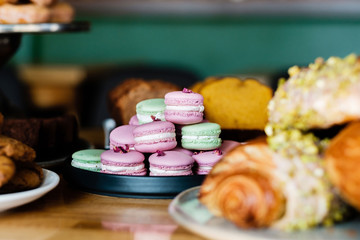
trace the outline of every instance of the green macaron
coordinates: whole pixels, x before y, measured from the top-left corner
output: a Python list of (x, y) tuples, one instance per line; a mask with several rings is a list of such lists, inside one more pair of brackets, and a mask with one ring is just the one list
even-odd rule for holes
[(80, 150), (72, 154), (72, 160), (71, 165), (74, 167), (86, 170), (99, 172), (101, 169), (101, 159), (100, 155), (106, 150), (100, 149), (86, 149), (84, 150)]
[(197, 150), (210, 150), (218, 148), (221, 144), (221, 140), (219, 137), (221, 130), (220, 125), (215, 123), (201, 123), (197, 124), (189, 125), (182, 127), (182, 136), (181, 141), (182, 147), (186, 149)]
[(153, 98), (155, 99), (150, 99), (144, 100), (140, 102), (136, 105), (136, 113), (139, 123), (139, 124), (143, 124), (148, 123), (154, 121), (155, 118), (161, 120), (161, 121), (165, 121), (165, 117), (164, 113), (166, 105), (165, 106), (164, 98)]

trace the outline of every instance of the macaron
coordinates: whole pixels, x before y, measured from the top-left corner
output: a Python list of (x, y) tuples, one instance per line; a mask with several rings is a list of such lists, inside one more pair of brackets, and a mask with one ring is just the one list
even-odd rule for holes
[(201, 123), (189, 125), (182, 128), (182, 134), (181, 141), (182, 147), (186, 149), (199, 150), (211, 150), (220, 147), (221, 143), (221, 138), (219, 138), (220, 132), (221, 134), (221, 129), (219, 124), (207, 122), (208, 123)]
[(135, 142), (135, 150), (145, 153), (154, 153), (159, 150), (163, 151), (172, 149), (176, 147), (177, 143), (175, 136), (175, 127), (173, 123), (166, 121), (156, 121), (144, 124), (143, 124), (136, 127), (133, 131), (134, 138)]
[(122, 151), (116, 152), (112, 150), (106, 150), (101, 155), (101, 172), (103, 173), (121, 175), (129, 175), (142, 176), (146, 175), (147, 171), (144, 163), (145, 157), (142, 153), (135, 151), (124, 152)]
[(190, 156), (194, 155), (193, 154), (193, 152), (187, 149), (185, 149), (181, 147), (178, 146), (173, 149), (171, 150), (174, 151), (178, 151), (186, 154)]
[(75, 152), (72, 154), (72, 158), (71, 165), (74, 167), (86, 170), (98, 172), (101, 170), (101, 154), (106, 150), (100, 149), (83, 149), (85, 150), (80, 150)]
[(117, 127), (110, 132), (109, 140), (110, 142), (110, 149), (114, 150), (114, 148), (121, 147), (127, 150), (131, 149), (134, 150), (134, 146), (135, 142), (133, 134), (133, 130), (137, 127), (136, 126), (130, 125), (123, 125), (118, 127)]
[(223, 140), (221, 146), (218, 148), (223, 152), (221, 153), (225, 153), (240, 145), (241, 143), (236, 141), (230, 140)]
[(192, 168), (194, 163), (194, 159), (190, 156), (184, 153), (177, 151), (159, 151), (149, 156), (149, 164), (150, 176), (174, 176), (193, 175)]
[(196, 153), (192, 156), (193, 157), (196, 163), (196, 166), (194, 170), (198, 175), (205, 175), (209, 173), (214, 165), (223, 157), (223, 153), (218, 149), (215, 150)]
[(165, 120), (178, 124), (192, 124), (201, 122), (203, 119), (204, 106), (203, 105), (204, 98), (201, 94), (193, 92), (191, 90), (184, 88), (183, 91), (178, 91), (170, 92), (165, 95)]
[(165, 106), (164, 98), (153, 98), (155, 99), (150, 99), (144, 100), (136, 104), (136, 115), (138, 119), (138, 121), (140, 125), (154, 121), (154, 119), (158, 119), (162, 121), (165, 121), (165, 117), (164, 113), (166, 104)]
[(129, 125), (134, 125), (135, 126), (139, 125), (139, 121), (138, 120), (137, 115), (135, 115), (131, 117), (129, 121)]

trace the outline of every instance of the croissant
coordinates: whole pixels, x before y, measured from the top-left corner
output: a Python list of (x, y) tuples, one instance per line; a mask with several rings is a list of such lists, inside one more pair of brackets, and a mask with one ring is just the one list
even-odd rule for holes
[(205, 180), (200, 189), (199, 197), (199, 201), (205, 205), (214, 215), (223, 217), (233, 222), (238, 226), (243, 228), (268, 227), (283, 215), (285, 203), (284, 197), (280, 188), (279, 183), (273, 173), (275, 165), (272, 161), (272, 153), (268, 147), (264, 137), (237, 147), (224, 156), (222, 160), (214, 166), (211, 172)]
[(351, 123), (332, 139), (329, 146), (325, 152), (325, 166), (331, 181), (336, 187), (339, 190), (340, 194), (347, 202), (358, 210), (360, 210), (360, 193), (359, 189), (360, 183), (360, 121)]

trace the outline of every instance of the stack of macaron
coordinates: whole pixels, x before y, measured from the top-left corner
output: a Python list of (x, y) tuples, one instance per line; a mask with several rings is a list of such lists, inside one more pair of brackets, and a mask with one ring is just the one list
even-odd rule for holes
[[(220, 137), (221, 129), (219, 124), (210, 122), (204, 119), (204, 115), (203, 96), (188, 89), (184, 88), (183, 91), (176, 91), (165, 94), (164, 98), (147, 99), (140, 102), (136, 105), (136, 115), (131, 118), (129, 124), (116, 127), (110, 134), (110, 149), (101, 153), (101, 172), (110, 174), (129, 175), (175, 176), (199, 174), (200, 175), (207, 174), (215, 163), (221, 159), (223, 152), (226, 152), (229, 147), (225, 149), (221, 149), (223, 145)], [(235, 142), (231, 144), (227, 141), (223, 141), (226, 146), (239, 144)]]

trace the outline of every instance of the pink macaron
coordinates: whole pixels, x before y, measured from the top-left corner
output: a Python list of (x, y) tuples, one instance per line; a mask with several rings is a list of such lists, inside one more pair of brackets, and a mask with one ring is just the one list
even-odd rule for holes
[(241, 143), (236, 141), (230, 140), (223, 140), (221, 146), (219, 148), (223, 153), (224, 154), (228, 152), (234, 148), (240, 145)]
[(114, 150), (113, 149), (121, 147), (127, 150), (131, 149), (134, 150), (134, 146), (135, 142), (133, 134), (133, 130), (137, 127), (136, 126), (128, 125), (123, 125), (118, 127), (117, 127), (110, 132), (110, 137), (109, 135), (110, 143), (110, 149)]
[(162, 151), (169, 150), (175, 148), (177, 144), (175, 132), (175, 127), (173, 123), (166, 121), (154, 121), (149, 123), (143, 124), (136, 127), (133, 132), (135, 143), (135, 149), (140, 152), (149, 153), (154, 153), (159, 150)]
[(193, 157), (196, 163), (195, 168), (195, 170), (196, 174), (201, 175), (205, 175), (209, 173), (214, 165), (223, 157), (223, 154), (221, 150), (220, 149), (216, 149), (216, 150), (202, 152), (202, 151), (198, 153), (194, 153)]
[(159, 151), (153, 154), (149, 158), (149, 164), (150, 176), (174, 176), (193, 175), (192, 168), (194, 163), (194, 159), (190, 156), (184, 153), (177, 151)]
[(190, 156), (194, 155), (193, 154), (193, 152), (187, 149), (185, 149), (181, 147), (178, 146), (173, 149), (171, 150), (174, 151), (178, 151), (186, 154)]
[(135, 126), (139, 125), (139, 121), (137, 117), (137, 115), (135, 115), (131, 117), (129, 121), (129, 125), (134, 125)]
[(112, 150), (106, 150), (101, 155), (101, 172), (110, 174), (123, 175), (129, 175), (142, 176), (146, 175), (147, 171), (144, 163), (145, 157), (142, 153), (135, 151), (124, 152), (122, 151), (116, 152)]
[(204, 99), (202, 95), (191, 91), (185, 88), (184, 87), (183, 91), (178, 91), (170, 92), (165, 95), (165, 105), (166, 103), (165, 112), (165, 120), (178, 124), (192, 124), (201, 122), (203, 119), (203, 114), (204, 108), (203, 103)]

